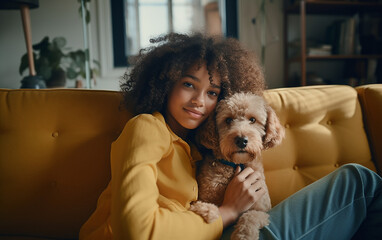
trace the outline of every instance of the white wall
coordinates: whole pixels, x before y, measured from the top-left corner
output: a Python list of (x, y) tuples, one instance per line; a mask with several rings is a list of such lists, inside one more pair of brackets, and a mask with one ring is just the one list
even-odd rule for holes
[[(83, 48), (83, 32), (81, 19), (78, 12), (79, 4), (76, 0), (40, 0), (40, 7), (30, 11), (31, 16), (32, 42), (37, 43), (47, 36), (51, 38), (62, 36), (66, 38), (68, 47), (75, 49)], [(125, 68), (113, 68), (112, 57), (110, 6), (108, 0), (93, 0), (90, 5), (92, 18), (90, 25), (92, 39), (90, 43), (92, 58), (101, 61), (101, 76), (97, 77), (97, 83), (91, 88), (118, 90), (120, 78), (124, 74)], [(19, 75), (18, 70), (21, 57), (26, 51), (20, 12), (16, 10), (0, 10), (0, 88), (20, 88), (20, 82), (23, 77)], [(265, 61), (265, 71), (267, 84), (269, 88), (282, 87), (283, 83), (282, 14), (282, 0), (267, 1), (266, 9), (268, 15), (267, 30), (267, 43)], [(260, 1), (246, 0), (239, 0), (239, 38), (246, 46), (259, 54), (261, 26), (260, 20), (255, 27), (250, 20), (257, 14)], [(69, 82), (68, 87), (74, 86), (74, 82)], [(23, 74), (27, 75), (28, 71)]]
[[(78, 12), (79, 5), (77, 0), (39, 0), (40, 7), (30, 11), (32, 35), (32, 43), (35, 44), (42, 40), (44, 36), (49, 36), (51, 39), (55, 37), (62, 36), (66, 38), (67, 42), (67, 46), (76, 49), (83, 47), (83, 37), (81, 19)], [(18, 70), (21, 57), (26, 51), (26, 47), (22, 25), (20, 10), (0, 10), (0, 88), (20, 88), (20, 82), (23, 77), (19, 75)], [(25, 71), (26, 76), (29, 71)]]

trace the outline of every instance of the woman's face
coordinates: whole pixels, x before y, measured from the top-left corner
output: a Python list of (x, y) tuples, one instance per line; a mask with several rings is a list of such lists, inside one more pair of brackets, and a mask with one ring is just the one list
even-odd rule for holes
[(220, 77), (216, 74), (213, 75), (213, 82), (210, 83), (209, 75), (205, 63), (198, 70), (196, 66), (190, 68), (180, 80), (176, 82), (168, 97), (168, 102), (165, 116), (167, 123), (175, 134), (183, 138), (187, 137), (188, 130), (197, 128), (209, 115), (214, 109), (217, 103), (220, 92)]

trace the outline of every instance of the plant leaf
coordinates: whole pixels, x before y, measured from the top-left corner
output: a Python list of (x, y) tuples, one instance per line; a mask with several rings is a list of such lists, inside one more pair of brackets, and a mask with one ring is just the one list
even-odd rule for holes
[(89, 24), (90, 20), (90, 12), (87, 8), (86, 10), (86, 19), (85, 19), (87, 24)]
[(46, 49), (49, 44), (49, 37), (48, 36), (44, 37), (39, 43), (33, 45), (33, 49), (36, 50)]
[(93, 59), (93, 63), (96, 64), (97, 68), (100, 68), (100, 62), (97, 60)]
[(56, 47), (59, 49), (65, 48), (63, 47), (65, 46), (67, 42), (65, 38), (63, 37), (57, 37), (53, 39), (53, 43), (55, 46)]
[[(87, 24), (91, 23), (90, 22), (91, 17), (90, 16), (90, 12), (87, 7), (87, 3), (90, 3), (90, 0), (84, 0), (85, 16), (86, 25)], [(78, 10), (79, 12), (79, 14), (81, 18), (83, 17), (82, 14), (82, 7), (81, 0), (78, 0), (79, 5), (80, 5)]]
[(72, 68), (68, 68), (67, 71), (67, 77), (70, 79), (75, 79), (78, 75), (78, 73)]
[(61, 62), (61, 60), (64, 54), (59, 50), (57, 49), (53, 49), (50, 53), (48, 57), (50, 64), (53, 68), (58, 68), (60, 66)]
[(26, 53), (22, 56), (21, 61), (19, 68), (19, 72), (21, 76), (22, 74), (28, 66), (29, 65), (28, 62), (28, 58), (27, 53)]
[(39, 59), (38, 64), (38, 70), (35, 70), (39, 72), (39, 75), (44, 76), (42, 77), (46, 80), (50, 79), (50, 78), (52, 74), (52, 68), (50, 64), (48, 59), (44, 57), (43, 57)]

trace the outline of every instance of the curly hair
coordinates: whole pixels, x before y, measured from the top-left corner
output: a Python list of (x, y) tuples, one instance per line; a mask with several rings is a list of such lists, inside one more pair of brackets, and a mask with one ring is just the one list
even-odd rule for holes
[(135, 59), (134, 66), (130, 73), (125, 73), (121, 87), (124, 98), (124, 102), (126, 106), (133, 106), (134, 114), (159, 112), (163, 112), (166, 106), (167, 97), (175, 82), (182, 78), (188, 69), (196, 64), (199, 66), (205, 62), (211, 83), (213, 74), (216, 73), (221, 77), (221, 91), (219, 100), (239, 91), (261, 94), (265, 87), (263, 72), (255, 57), (248, 51), (243, 48), (237, 40), (230, 38), (206, 36), (200, 33), (189, 35), (172, 33), (149, 41), (155, 45), (141, 50), (139, 54)]

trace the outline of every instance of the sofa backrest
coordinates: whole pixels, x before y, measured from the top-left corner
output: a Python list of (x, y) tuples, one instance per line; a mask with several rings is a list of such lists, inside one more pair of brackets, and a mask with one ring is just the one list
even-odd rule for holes
[(121, 96), (118, 92), (87, 90), (64, 90), (0, 90), (0, 236), (30, 236), (52, 238), (78, 238), (78, 233), (81, 226), (95, 209), (98, 197), (110, 180), (110, 166), (109, 157), (111, 144), (119, 135), (130, 115), (120, 106)]
[(340, 166), (347, 163), (359, 163), (375, 171), (376, 169), (371, 157), (368, 141), (364, 128), (361, 109), (355, 88), (347, 86), (310, 86), (306, 87), (289, 88), (270, 90), (265, 93), (265, 97), (276, 112), (285, 128), (286, 136), (282, 144), (273, 149), (268, 150), (263, 153), (266, 181), (269, 187), (272, 202), (273, 206), (305, 186), (326, 175)]

